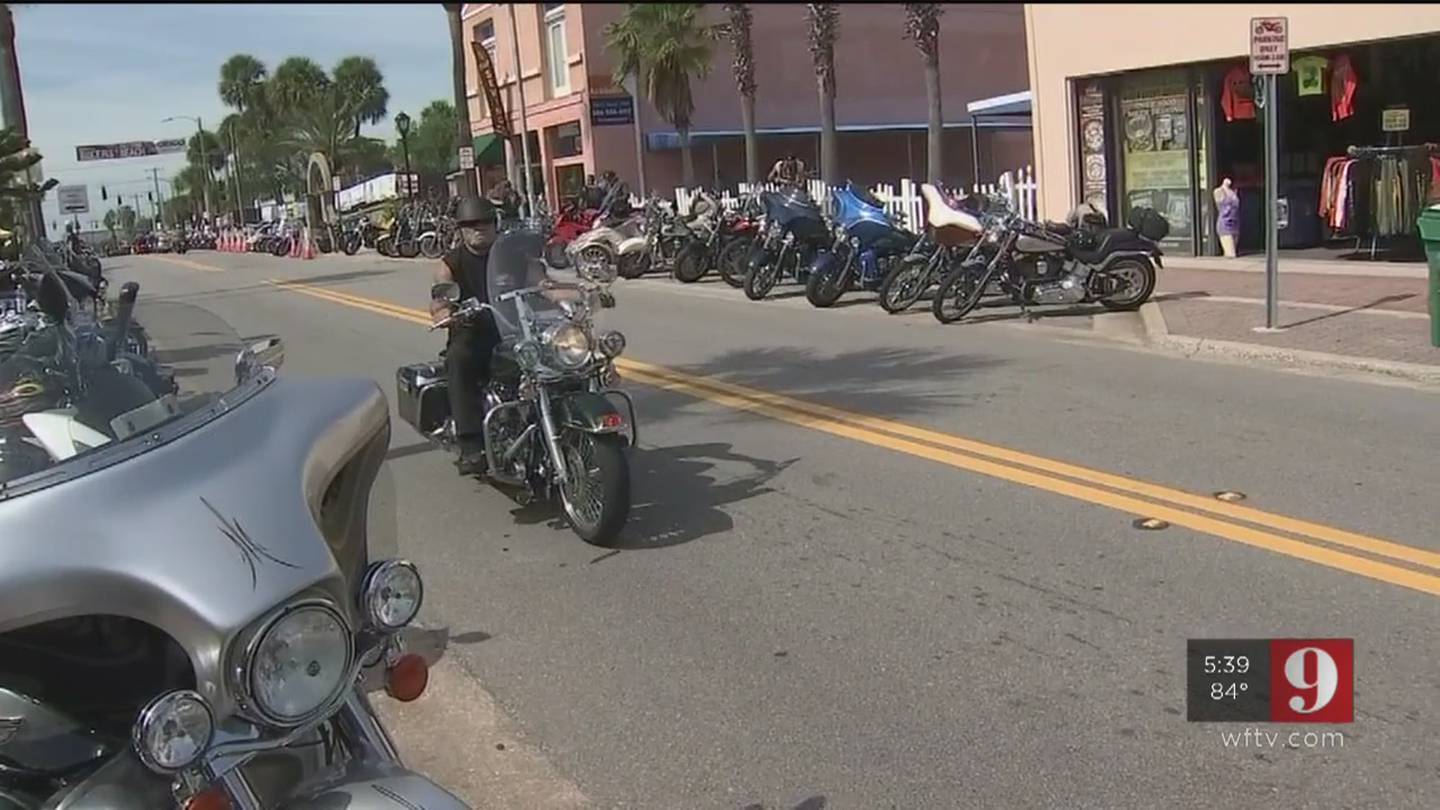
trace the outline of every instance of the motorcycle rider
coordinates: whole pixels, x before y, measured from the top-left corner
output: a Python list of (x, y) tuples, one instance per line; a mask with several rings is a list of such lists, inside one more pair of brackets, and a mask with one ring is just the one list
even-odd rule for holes
[[(486, 310), (472, 322), (450, 326), (446, 352), (449, 397), (460, 453), (457, 465), (462, 475), (478, 475), (485, 471), (482, 398), (476, 395), (487, 380), (493, 351), (500, 339), (492, 313)], [(435, 275), (435, 283), (453, 282), (459, 285), (461, 301), (474, 297), (485, 304), (490, 302), (487, 280), (487, 265), (490, 251), (497, 237), (497, 212), (491, 200), (464, 196), (457, 206), (455, 219), (461, 235), (461, 244), (443, 257)], [(433, 322), (449, 314), (453, 305), (444, 300), (432, 300), (429, 307)]]
[(631, 213), (630, 194), (628, 184), (624, 183), (613, 170), (606, 170), (601, 177), (601, 187), (605, 193), (599, 207), (601, 217), (608, 222), (612, 223), (625, 218)]
[(500, 217), (508, 222), (519, 218), (521, 198), (514, 188), (512, 183), (507, 179), (499, 182), (494, 186), (488, 196), (488, 200), (499, 213)]
[(784, 185), (799, 186), (803, 182), (805, 175), (805, 167), (803, 162), (798, 159), (794, 153), (789, 153), (775, 163), (769, 173), (767, 181)]

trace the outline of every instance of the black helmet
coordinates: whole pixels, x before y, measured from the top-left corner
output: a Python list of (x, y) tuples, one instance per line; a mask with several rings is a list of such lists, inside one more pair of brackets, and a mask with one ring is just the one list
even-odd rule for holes
[(456, 210), (455, 220), (460, 225), (484, 223), (494, 224), (497, 218), (494, 205), (488, 200), (481, 198), (468, 196), (461, 199)]

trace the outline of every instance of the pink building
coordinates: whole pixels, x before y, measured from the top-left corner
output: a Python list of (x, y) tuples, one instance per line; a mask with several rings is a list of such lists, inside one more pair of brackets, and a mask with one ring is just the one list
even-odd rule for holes
[[(578, 188), (586, 175), (612, 168), (639, 193), (635, 113), (643, 143), (645, 179), (649, 188), (666, 196), (682, 181), (678, 134), (646, 101), (633, 106), (627, 93), (612, 82), (614, 62), (605, 47), (603, 29), (624, 14), (624, 4), (468, 4), (462, 12), (466, 36), (489, 49), (513, 132), (522, 131), (514, 43), (518, 40), (534, 184), (555, 206), (557, 197)], [(904, 13), (900, 4), (843, 4), (836, 53), (838, 150), (842, 176), (865, 184), (925, 177), (927, 112), (921, 55), (903, 35)], [(948, 5), (941, 19), (941, 82), (946, 133), (943, 167), (946, 183), (967, 184), (978, 178), (984, 181), (1031, 161), (1029, 119), (971, 121), (966, 103), (1028, 89), (1024, 12), (1017, 4)], [(803, 4), (752, 5), (757, 84), (756, 118), (762, 172), (788, 151), (818, 169), (819, 105)], [(723, 42), (715, 44), (713, 71), (693, 85), (696, 107), (691, 130), (697, 181), (726, 188), (746, 179), (740, 101), (731, 71), (731, 49)], [(467, 60), (467, 90), (483, 189), (505, 176), (506, 151), (495, 138), (474, 58)], [(723, 6), (708, 3), (704, 11), (709, 22), (722, 22)], [(516, 165), (523, 162), (517, 134), (507, 146)]]

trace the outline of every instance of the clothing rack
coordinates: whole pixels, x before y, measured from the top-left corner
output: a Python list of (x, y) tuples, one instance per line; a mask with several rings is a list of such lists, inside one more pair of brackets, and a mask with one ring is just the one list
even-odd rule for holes
[[(1367, 160), (1393, 156), (1425, 155), (1429, 156), (1440, 152), (1440, 145), (1433, 143), (1402, 146), (1348, 146), (1345, 153), (1348, 157), (1358, 160)], [(1379, 235), (1372, 231), (1369, 258), (1372, 262), (1376, 257)], [(1363, 236), (1356, 234), (1355, 252), (1360, 252)]]

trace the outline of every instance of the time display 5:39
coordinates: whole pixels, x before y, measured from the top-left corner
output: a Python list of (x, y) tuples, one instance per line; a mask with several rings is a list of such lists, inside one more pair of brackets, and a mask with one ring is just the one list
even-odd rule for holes
[(1223, 674), (1244, 674), (1249, 672), (1251, 665), (1249, 658), (1244, 655), (1206, 655), (1203, 660), (1204, 673), (1208, 675)]

